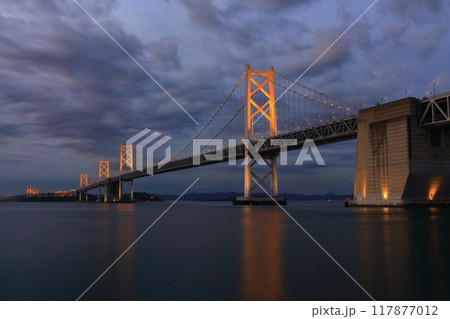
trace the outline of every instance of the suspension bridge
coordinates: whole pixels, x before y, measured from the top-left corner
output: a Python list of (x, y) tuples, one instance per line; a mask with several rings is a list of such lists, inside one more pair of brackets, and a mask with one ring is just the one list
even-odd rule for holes
[[(450, 109), (449, 93), (421, 100), (408, 98), (364, 109), (359, 106), (300, 84), (277, 72), (272, 67), (267, 71), (257, 71), (248, 66), (224, 100), (197, 134), (175, 153), (166, 158), (163, 165), (157, 163), (137, 168), (135, 164), (145, 156), (143, 149), (151, 144), (142, 143), (120, 145), (117, 167), (110, 167), (109, 161), (100, 161), (96, 175), (90, 181), (86, 173), (80, 174), (80, 183), (76, 191), (80, 200), (87, 199), (87, 192), (97, 189), (99, 194), (98, 198), (105, 202), (133, 201), (133, 181), (138, 178), (238, 159), (246, 159), (244, 167), (244, 195), (236, 199), (235, 204), (273, 203), (272, 198), (282, 204), (287, 202), (278, 193), (277, 157), (281, 150), (292, 150), (301, 148), (307, 140), (312, 140), (317, 145), (339, 142), (357, 138), (354, 205), (397, 205), (406, 203), (449, 202), (450, 198), (450, 141), (449, 137)], [(256, 160), (248, 148), (257, 147), (267, 170), (261, 174), (255, 167)], [(256, 187), (254, 179), (273, 197), (263, 199), (252, 196), (252, 190)], [(192, 146), (199, 139), (206, 141), (196, 152)], [(279, 140), (288, 140), (290, 145), (280, 145)], [(222, 157), (213, 156), (220, 151)], [(150, 141), (160, 134), (155, 133)], [(220, 145), (216, 144), (217, 139), (221, 141)]]

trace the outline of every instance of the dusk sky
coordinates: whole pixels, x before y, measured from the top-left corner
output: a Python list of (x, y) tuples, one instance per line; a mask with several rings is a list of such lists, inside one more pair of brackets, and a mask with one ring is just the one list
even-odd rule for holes
[[(80, 173), (94, 174), (99, 159), (109, 159), (114, 165), (120, 144), (144, 128), (149, 128), (173, 137), (174, 145), (182, 145), (199, 130), (221, 103), (245, 69), (247, 63), (257, 70), (265, 70), (272, 65), (279, 72), (295, 80), (374, 0), (341, 0), (337, 1), (311, 0), (265, 0), (193, 1), (183, 0), (149, 1), (140, 0), (78, 1), (199, 123), (198, 127), (72, 0), (0, 0), (0, 196), (23, 194), (27, 185), (38, 187), (41, 192), (70, 189), (77, 187)], [(442, 0), (379, 0), (367, 13), (299, 82), (320, 91), (364, 107), (405, 97), (405, 91), (412, 90), (408, 95), (423, 98), (437, 81), (436, 93), (450, 91), (450, 2)], [(353, 192), (354, 165), (356, 140), (319, 147), (327, 166), (310, 165), (282, 167), (279, 171), (279, 192), (349, 194)], [(243, 167), (232, 167), (222, 164), (148, 177), (135, 182), (135, 190), (163, 194), (179, 194), (199, 176), (199, 181), (191, 192), (243, 191)], [(293, 151), (289, 157), (295, 161), (298, 151)]]

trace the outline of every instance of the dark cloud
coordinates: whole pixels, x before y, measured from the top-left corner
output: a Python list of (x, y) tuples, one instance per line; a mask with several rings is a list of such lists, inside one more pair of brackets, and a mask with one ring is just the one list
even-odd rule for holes
[(435, 54), (439, 47), (440, 43), (444, 36), (447, 30), (446, 26), (441, 24), (434, 24), (409, 36), (407, 40), (411, 45), (414, 54), (418, 55), (421, 58), (425, 59), (429, 58)]
[[(5, 80), (0, 93), (0, 100), (13, 120), (22, 131), (46, 138), (57, 136), (73, 138), (74, 142), (65, 145), (89, 153), (94, 151), (105, 153), (112, 150), (112, 145), (123, 138), (131, 128), (152, 122), (157, 126), (165, 127), (155, 122), (162, 120), (153, 116), (158, 104), (167, 103), (168, 98), (162, 94), (160, 90), (109, 38), (72, 3), (29, 2), (19, 17), (5, 15), (1, 16), (0, 40), (4, 48), (0, 55), (0, 77)], [(177, 44), (168, 39), (159, 39), (145, 45), (135, 36), (128, 34), (116, 23), (111, 22), (110, 11), (115, 7), (113, 2), (89, 7), (92, 14), (102, 17), (101, 21), (130, 54), (157, 70), (179, 70), (180, 66)], [(17, 4), (11, 2), (6, 8), (6, 12), (18, 12)], [(31, 14), (32, 10), (45, 15)], [(13, 134), (17, 134), (18, 130), (8, 130)]]
[(389, 1), (388, 6), (389, 10), (395, 14), (408, 17), (415, 18), (426, 16), (427, 18), (430, 17), (430, 14), (437, 14), (441, 12), (446, 0), (429, 0), (425, 1), (419, 0), (397, 0), (395, 1)]
[(266, 6), (272, 8), (278, 8), (280, 9), (287, 10), (292, 7), (300, 5), (309, 4), (313, 2), (312, 0), (252, 0), (253, 3), (258, 6), (259, 5)]
[(190, 16), (193, 21), (197, 23), (201, 26), (210, 29), (208, 30), (217, 29), (223, 29), (225, 26), (223, 22), (222, 14), (219, 10), (213, 3), (211, 0), (199, 1), (181, 0), (181, 1), (189, 11)]
[(150, 52), (152, 59), (158, 61), (159, 65), (159, 69), (170, 70), (181, 70), (180, 58), (178, 52), (178, 47), (176, 43), (172, 40), (168, 39), (160, 39), (156, 41), (153, 41), (150, 45)]

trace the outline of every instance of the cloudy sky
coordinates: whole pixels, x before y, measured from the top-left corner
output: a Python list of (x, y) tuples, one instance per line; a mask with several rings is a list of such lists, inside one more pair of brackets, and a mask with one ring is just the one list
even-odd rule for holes
[[(181, 144), (200, 129), (72, 0), (0, 0), (0, 196), (24, 193), (26, 185), (30, 184), (44, 191), (67, 189), (77, 186), (80, 173), (95, 174), (98, 159), (108, 159), (114, 164), (119, 145), (134, 134), (147, 127), (171, 136)], [(106, 1), (79, 0), (80, 4), (202, 125), (220, 104), (249, 63), (255, 69), (263, 70), (273, 65), (276, 70), (292, 78), (298, 77), (374, 0), (357, 0), (254, 0), (204, 1), (174, 0), (161, 1), (127, 0)], [(379, 0), (367, 14), (301, 79), (301, 83), (332, 95), (366, 107), (382, 101), (403, 98), (406, 90), (412, 90), (411, 95), (422, 98), (437, 80), (437, 92), (450, 91), (449, 61), (450, 51), (450, 3), (443, 0)], [(282, 167), (279, 174), (280, 191), (308, 193), (352, 193), (354, 172), (355, 140), (321, 147), (326, 166)], [(193, 191), (242, 191), (243, 168), (218, 165), (150, 177), (136, 182), (137, 191), (180, 194), (196, 177), (201, 178)]]

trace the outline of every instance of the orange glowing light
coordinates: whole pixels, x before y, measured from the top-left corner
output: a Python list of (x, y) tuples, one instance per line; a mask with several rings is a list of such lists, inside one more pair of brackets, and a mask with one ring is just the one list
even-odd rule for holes
[(433, 177), (429, 185), (428, 192), (428, 199), (432, 201), (438, 191), (443, 181), (443, 177), (438, 175)]

